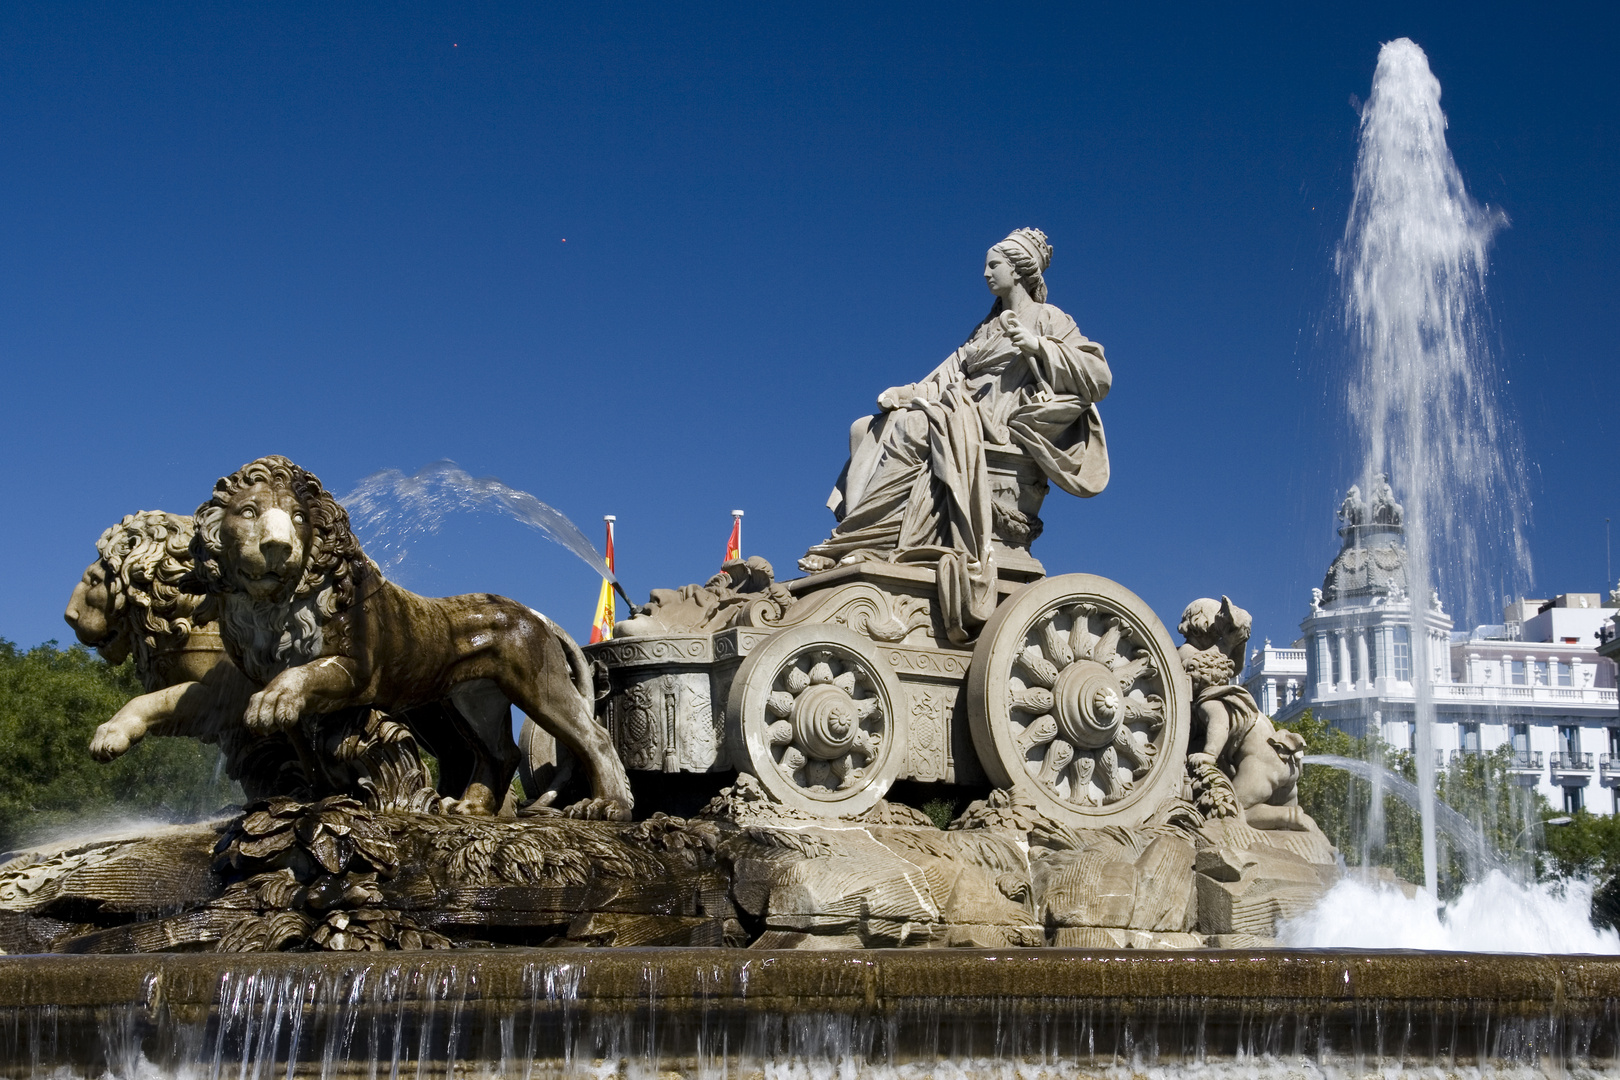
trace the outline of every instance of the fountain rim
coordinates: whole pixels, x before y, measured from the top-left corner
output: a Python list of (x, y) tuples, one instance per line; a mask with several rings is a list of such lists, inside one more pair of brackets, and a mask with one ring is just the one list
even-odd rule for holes
[[(1132, 1002), (1136, 1008), (1171, 1000), (1254, 1005), (1280, 1011), (1308, 1004), (1315, 1011), (1359, 1010), (1371, 1004), (1489, 1002), (1493, 1011), (1527, 1015), (1612, 1013), (1620, 997), (1620, 956), (1512, 954), (1340, 949), (1030, 949), (873, 950), (822, 952), (653, 947), (601, 949), (460, 949), (443, 952), (219, 954), (33, 955), (0, 956), (0, 1001), (8, 1007), (95, 1008), (143, 1003), (149, 1011), (217, 1006), (227, 977), (343, 979), (368, 971), (405, 968), (426, 974), (459, 972), (477, 1000), (537, 1003), (537, 974), (566, 972), (577, 986), (569, 1004), (584, 1008), (656, 1003), (662, 1011), (712, 1007), (720, 999), (748, 1009), (814, 1009), (884, 1014), (925, 1001)], [(402, 986), (406, 999), (430, 1000), (432, 979)]]

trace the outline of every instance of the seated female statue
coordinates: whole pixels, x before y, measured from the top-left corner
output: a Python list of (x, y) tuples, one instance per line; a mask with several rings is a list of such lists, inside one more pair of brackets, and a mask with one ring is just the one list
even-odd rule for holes
[(840, 522), (828, 540), (811, 548), (800, 564), (808, 573), (866, 559), (937, 563), (940, 604), (952, 640), (967, 641), (996, 605), (991, 489), (985, 466), (985, 449), (1020, 449), (1062, 490), (1087, 498), (1106, 486), (1110, 467), (1097, 403), (1110, 391), (1111, 374), (1101, 346), (1081, 335), (1073, 319), (1047, 300), (1044, 276), (1053, 251), (1040, 230), (1020, 228), (988, 251), (983, 275), (995, 299), (989, 313), (963, 344), (922, 381), (886, 390), (878, 397), (879, 414), (856, 421), (851, 430), (850, 458), (828, 503)]

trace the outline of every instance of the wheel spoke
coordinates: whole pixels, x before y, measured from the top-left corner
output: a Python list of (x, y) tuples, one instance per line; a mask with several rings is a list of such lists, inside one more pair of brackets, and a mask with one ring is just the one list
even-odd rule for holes
[(1018, 662), (1040, 686), (1050, 689), (1055, 685), (1058, 673), (1057, 669), (1046, 658), (1038, 647), (1032, 645), (1024, 648), (1018, 655)]
[(1067, 636), (1058, 629), (1053, 620), (1047, 620), (1042, 631), (1042, 647), (1046, 656), (1054, 666), (1060, 670), (1073, 662), (1074, 655)]

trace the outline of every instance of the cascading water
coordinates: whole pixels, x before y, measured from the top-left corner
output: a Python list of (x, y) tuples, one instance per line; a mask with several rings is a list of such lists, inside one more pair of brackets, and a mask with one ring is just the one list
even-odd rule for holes
[(1522, 491), (1524, 469), (1516, 438), (1497, 401), (1496, 377), (1485, 343), (1484, 281), (1490, 240), (1507, 219), (1470, 198), (1447, 145), (1439, 86), (1422, 49), (1404, 37), (1382, 46), (1369, 98), (1363, 109), (1352, 206), (1336, 263), (1343, 283), (1346, 325), (1356, 358), (1348, 388), (1347, 410), (1360, 445), (1364, 491), (1384, 472), (1405, 500), (1416, 716), (1414, 747), (1421, 800), (1425, 886), (1432, 898), (1437, 892), (1432, 680), (1442, 657), (1431, 656), (1428, 614), (1436, 588), (1443, 591), (1466, 626), (1477, 622), (1490, 593), (1529, 576), (1530, 561), (1522, 529), (1528, 502)]
[(529, 493), (510, 487), (494, 477), (474, 478), (452, 461), (442, 460), (429, 464), (410, 477), (395, 469), (381, 470), (362, 479), (354, 490), (340, 499), (351, 516), (351, 524), (369, 552), (385, 571), (396, 569), (406, 556), (412, 538), (437, 532), (448, 514), (462, 512), (493, 512), (509, 515), (570, 551), (618, 588), (617, 580), (593, 545), (569, 518)]

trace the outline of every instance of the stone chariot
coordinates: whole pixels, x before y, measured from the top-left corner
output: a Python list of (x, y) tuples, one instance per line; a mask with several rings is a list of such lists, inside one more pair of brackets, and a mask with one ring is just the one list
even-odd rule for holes
[(1030, 551), (1047, 485), (1039, 470), (1016, 446), (986, 450), (986, 468), (992, 484), (997, 605), (973, 642), (952, 643), (939, 614), (935, 567), (900, 561), (856, 561), (786, 583), (788, 604), (759, 599), (742, 605), (728, 627), (714, 632), (618, 638), (585, 647), (607, 669), (610, 688), (597, 707), (625, 764), (633, 772), (751, 774), (776, 802), (819, 817), (854, 818), (872, 809), (897, 780), (1012, 789), (1026, 793), (1048, 816), (1077, 828), (1141, 824), (1170, 796), (1182, 793), (1192, 694), (1164, 624), (1138, 596), (1108, 579), (1081, 573), (1050, 577)]

